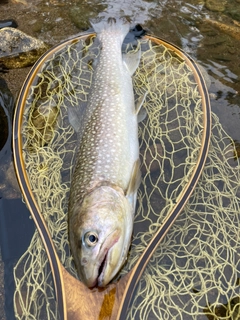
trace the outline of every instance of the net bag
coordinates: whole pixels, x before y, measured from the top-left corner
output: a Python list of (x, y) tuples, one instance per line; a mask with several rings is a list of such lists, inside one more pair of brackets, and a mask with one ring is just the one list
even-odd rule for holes
[[(119, 274), (119, 278), (132, 270), (172, 212), (183, 199), (187, 189), (191, 189), (182, 206), (182, 211), (163, 239), (142, 262), (144, 267), (131, 294), (131, 302), (122, 307), (121, 319), (216, 319), (239, 319), (239, 252), (238, 229), (239, 223), (240, 169), (233, 142), (223, 129), (216, 115), (212, 113), (212, 125), (210, 147), (203, 147), (206, 136), (206, 112), (204, 104), (204, 91), (188, 58), (174, 47), (155, 37), (147, 36), (138, 42), (142, 52), (141, 62), (133, 78), (134, 90), (136, 99), (147, 92), (144, 107), (147, 115), (139, 125), (139, 134), (142, 180), (138, 193), (137, 209), (135, 215), (133, 239), (127, 262)], [(29, 207), (34, 203), (44, 220), (60, 261), (69, 273), (77, 278), (76, 272), (69, 247), (67, 212), (69, 191), (75, 152), (77, 147), (77, 137), (68, 120), (68, 107), (85, 109), (91, 86), (93, 71), (93, 64), (101, 50), (94, 34), (83, 34), (52, 49), (33, 68), (24, 85), (19, 98), (17, 108), (19, 113), (15, 118), (15, 125), (21, 138), (19, 144), (21, 164), (25, 169), (25, 177), (18, 177), (27, 181), (28, 187), (32, 191), (31, 200), (25, 200)], [(16, 287), (14, 299), (16, 319), (61, 319), (55, 293), (57, 278), (51, 273), (52, 263), (49, 257), (48, 243), (42, 240), (44, 236), (36, 231), (28, 249), (15, 266), (14, 272)], [(192, 180), (199, 167), (202, 174), (198, 182)], [(126, 52), (136, 49), (127, 45)]]

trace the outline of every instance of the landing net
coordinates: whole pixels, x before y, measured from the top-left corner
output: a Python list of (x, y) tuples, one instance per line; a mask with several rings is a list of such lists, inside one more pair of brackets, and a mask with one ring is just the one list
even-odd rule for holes
[[(230, 319), (236, 319), (240, 316), (239, 285), (239, 227), (240, 167), (235, 155), (234, 143), (223, 129), (216, 115), (212, 114), (213, 124), (210, 150), (203, 173), (189, 201), (151, 258), (141, 278), (135, 294), (133, 303), (128, 311), (128, 319)], [(137, 210), (134, 225), (134, 235), (128, 260), (120, 275), (127, 273), (134, 265), (170, 211), (175, 206), (187, 185), (197, 163), (201, 148), (204, 119), (201, 94), (193, 72), (184, 58), (162, 42), (155, 42), (147, 39), (141, 41), (142, 56), (140, 65), (133, 79), (136, 98), (147, 92), (144, 106), (148, 116), (139, 124), (139, 136), (142, 167), (142, 181), (138, 194)], [(30, 184), (40, 211), (43, 215), (63, 266), (73, 275), (77, 277), (72, 257), (69, 250), (67, 212), (70, 182), (76, 148), (76, 135), (68, 120), (68, 107), (85, 108), (91, 85), (94, 62), (101, 51), (93, 35), (81, 37), (55, 49), (42, 63), (26, 89), (27, 94), (23, 103), (22, 141), (22, 153)], [(56, 298), (47, 255), (37, 230), (28, 249), (18, 262), (14, 272), (16, 287), (14, 300), (16, 319), (58, 319)]]

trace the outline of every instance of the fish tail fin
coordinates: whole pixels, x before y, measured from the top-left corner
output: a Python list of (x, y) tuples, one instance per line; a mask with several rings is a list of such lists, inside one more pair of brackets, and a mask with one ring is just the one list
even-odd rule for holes
[(98, 22), (95, 22), (91, 21), (91, 24), (98, 36), (102, 34), (103, 33), (110, 33), (111, 35), (120, 36), (122, 43), (124, 39), (129, 31), (130, 27), (130, 25), (125, 19), (121, 18), (108, 18), (108, 20), (102, 20)]

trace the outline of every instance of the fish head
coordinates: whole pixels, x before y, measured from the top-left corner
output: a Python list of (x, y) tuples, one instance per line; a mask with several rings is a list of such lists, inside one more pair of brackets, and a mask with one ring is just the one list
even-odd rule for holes
[(73, 214), (73, 218), (70, 222), (70, 239), (71, 249), (80, 279), (90, 288), (95, 286), (104, 287), (111, 281), (121, 268), (126, 260), (131, 240), (133, 225), (133, 208), (131, 204), (125, 196), (122, 190), (117, 190), (108, 186), (102, 186), (97, 188), (85, 196), (80, 206), (75, 206)]

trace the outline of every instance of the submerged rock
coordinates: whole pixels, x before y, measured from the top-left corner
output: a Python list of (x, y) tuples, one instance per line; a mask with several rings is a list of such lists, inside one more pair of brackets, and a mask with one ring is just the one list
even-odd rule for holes
[(225, 10), (226, 4), (227, 3), (226, 1), (212, 0), (206, 0), (205, 6), (207, 6), (205, 7), (211, 11), (220, 12), (226, 11)]
[(90, 28), (89, 20), (97, 17), (99, 12), (101, 12), (105, 10), (107, 6), (108, 5), (101, 4), (101, 3), (93, 5), (89, 3), (86, 2), (82, 3), (82, 1), (74, 5), (69, 8), (69, 15), (71, 20), (75, 26), (81, 30), (86, 30)]
[(238, 5), (234, 8), (229, 8), (226, 12), (227, 15), (229, 16), (233, 19), (237, 20), (239, 23), (240, 19), (240, 6)]
[(229, 35), (237, 40), (240, 40), (240, 27), (233, 25), (228, 24), (214, 20), (210, 19), (203, 19), (203, 22), (217, 28), (219, 30), (228, 35)]
[(49, 46), (42, 41), (34, 38), (26, 34), (19, 30), (12, 28), (6, 28), (0, 29), (0, 62), (7, 68), (20, 68), (29, 66), (33, 65), (40, 56), (49, 49)]

